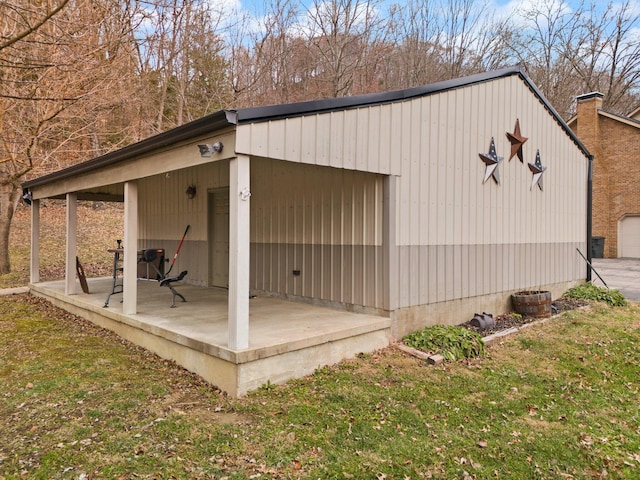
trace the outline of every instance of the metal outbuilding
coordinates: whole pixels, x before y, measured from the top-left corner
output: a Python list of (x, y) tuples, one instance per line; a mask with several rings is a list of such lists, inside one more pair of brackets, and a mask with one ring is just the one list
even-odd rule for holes
[[(589, 154), (519, 66), (406, 90), (344, 98), (217, 112), (130, 146), (23, 184), (33, 201), (31, 290), (71, 309), (136, 340), (139, 334), (121, 332), (122, 322), (133, 328), (142, 320), (140, 284), (136, 276), (139, 249), (150, 247), (175, 251), (186, 224), (192, 226), (175, 269), (189, 272), (183, 283), (203, 290), (227, 290), (223, 338), (198, 348), (198, 355), (212, 356), (216, 368), (189, 359), (191, 355), (147, 340), (137, 342), (192, 369), (236, 396), (261, 384), (307, 373), (321, 365), (376, 348), (431, 323), (463, 323), (478, 311), (507, 312), (511, 293), (524, 290), (550, 290), (555, 296), (585, 279), (587, 268), (576, 249), (588, 253), (589, 223), (588, 192)], [(125, 224), (122, 304), (106, 309), (82, 306), (75, 273), (76, 202), (85, 199), (124, 201)], [(271, 313), (270, 329), (284, 328), (278, 317), (303, 305), (322, 308), (335, 316), (349, 312), (348, 325), (359, 325), (355, 318), (371, 318), (376, 329), (360, 328), (343, 344), (332, 333), (310, 342), (323, 317), (311, 318), (296, 342), (258, 352), (259, 339), (254, 336), (253, 297), (277, 300), (280, 311)], [(67, 277), (55, 287), (40, 281), (38, 266), (39, 199), (66, 198), (68, 211)], [(164, 338), (185, 348), (194, 348), (184, 332)], [(212, 372), (225, 362), (224, 374)], [(144, 331), (159, 336), (157, 326)], [(176, 312), (190, 305), (179, 303)], [(291, 362), (301, 365), (294, 373)]]

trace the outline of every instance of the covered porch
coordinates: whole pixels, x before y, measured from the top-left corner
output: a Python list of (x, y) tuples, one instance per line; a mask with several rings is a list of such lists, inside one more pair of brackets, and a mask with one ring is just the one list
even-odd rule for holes
[[(30, 282), (32, 292), (198, 374), (235, 397), (269, 382), (277, 383), (313, 372), (316, 368), (389, 345), (395, 300), (389, 287), (395, 271), (394, 236), (395, 178), (384, 168), (355, 168), (354, 163), (329, 162), (324, 149), (309, 157), (299, 158), (299, 150), (282, 149), (280, 134), (275, 137), (252, 125), (282, 113), (259, 110), (244, 112), (246, 125), (238, 119), (239, 112), (221, 111), (124, 148), (23, 183), (23, 198), (30, 200), (32, 216)], [(89, 278), (89, 294), (81, 292), (77, 276), (79, 223), (78, 203), (82, 201), (123, 202), (123, 232), (114, 232), (114, 271), (122, 272), (122, 293), (111, 298), (108, 308), (104, 308), (112, 278)], [(65, 280), (43, 283), (40, 276), (41, 215), (46, 216), (44, 199), (64, 199), (66, 208), (66, 242), (64, 246)], [(175, 260), (184, 240), (184, 248), (172, 272), (188, 274), (178, 289), (189, 301), (171, 309), (171, 293), (156, 283), (138, 279), (139, 253), (142, 249), (162, 249)], [(267, 140), (277, 147), (270, 152), (263, 148)]]
[(330, 364), (355, 355), (387, 346), (390, 340), (391, 318), (355, 313), (265, 296), (250, 297), (249, 322), (249, 346), (241, 350), (229, 348), (228, 319), (228, 291), (223, 289), (176, 283), (176, 288), (188, 301), (177, 300), (176, 308), (171, 308), (171, 295), (168, 289), (160, 286), (157, 281), (137, 280), (137, 310), (135, 314), (123, 314), (122, 294), (112, 295), (108, 308), (104, 307), (106, 297), (111, 290), (112, 278), (88, 278), (89, 293), (65, 294), (65, 280), (31, 283), (31, 293), (46, 298), (56, 305), (117, 333), (124, 338), (182, 366), (196, 373), (233, 396), (240, 396), (269, 382), (277, 383), (311, 373), (320, 366)]

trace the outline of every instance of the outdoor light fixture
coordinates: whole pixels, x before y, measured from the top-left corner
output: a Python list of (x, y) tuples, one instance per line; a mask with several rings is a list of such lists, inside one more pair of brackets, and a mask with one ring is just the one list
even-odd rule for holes
[(23, 190), (22, 200), (28, 205), (31, 205), (32, 203), (32, 193), (29, 191), (25, 189), (26, 190)]
[(193, 185), (189, 185), (185, 192), (187, 195), (189, 199), (193, 199), (196, 195), (197, 190), (195, 185), (191, 184)]
[(211, 157), (214, 153), (218, 153), (222, 152), (223, 148), (223, 144), (219, 141), (212, 144), (199, 144), (198, 146), (200, 153), (202, 157)]

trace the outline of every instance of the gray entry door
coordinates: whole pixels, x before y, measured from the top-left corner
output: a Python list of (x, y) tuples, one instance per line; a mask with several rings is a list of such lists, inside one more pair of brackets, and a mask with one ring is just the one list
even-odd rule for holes
[(229, 266), (229, 189), (220, 189), (208, 193), (208, 213), (209, 217), (208, 224), (209, 266), (209, 286), (228, 288)]

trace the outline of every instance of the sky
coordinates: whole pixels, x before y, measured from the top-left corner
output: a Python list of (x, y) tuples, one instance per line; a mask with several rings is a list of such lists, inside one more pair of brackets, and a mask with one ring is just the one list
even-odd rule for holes
[[(485, 7), (482, 1), (473, 2), (485, 13), (488, 19), (497, 20), (505, 19), (511, 16), (516, 12), (524, 12), (529, 11), (537, 6), (539, 8), (543, 5), (562, 5), (568, 12), (580, 6), (581, 0), (483, 0), (487, 3)], [(258, 20), (264, 13), (264, 7), (265, 3), (272, 3), (277, 0), (209, 0), (211, 4), (218, 7), (222, 7), (227, 11), (233, 11), (247, 13)], [(393, 4), (402, 4), (407, 3), (403, 0), (374, 0), (373, 3), (380, 2), (381, 7), (386, 9)], [(588, 3), (592, 2), (600, 8), (604, 8), (608, 3), (608, 1), (598, 0), (584, 0)], [(316, 2), (320, 2), (323, 0), (304, 0), (299, 2), (301, 5), (308, 6)], [(635, 5), (640, 15), (640, 0), (631, 0)], [(434, 5), (440, 2), (446, 2), (446, 0), (431, 0)], [(626, 0), (613, 0), (615, 4)]]
[[(526, 20), (522, 14), (535, 9), (545, 11), (555, 11), (559, 7), (569, 13), (577, 9), (583, 1), (586, 6), (595, 5), (597, 9), (605, 9), (611, 3), (615, 8), (623, 3), (629, 3), (632, 9), (630, 13), (640, 19), (640, 6), (640, 0), (473, 0), (474, 7), (489, 22), (505, 20), (509, 19), (510, 24), (525, 30), (533, 26), (532, 19)], [(208, 0), (215, 7), (222, 8), (228, 12), (236, 12), (249, 15), (254, 20), (245, 22), (248, 30), (258, 33), (262, 30), (265, 9), (264, 4), (284, 3), (288, 0)], [(374, 4), (379, 4), (381, 9), (385, 10), (393, 4), (406, 4), (407, 0), (370, 0)], [(628, 41), (640, 41), (640, 20), (638, 20), (638, 24), (629, 32)], [(300, 31), (308, 31), (308, 21), (304, 18), (300, 18), (298, 23), (294, 28)], [(297, 3), (307, 7), (316, 3), (320, 3), (324, 0), (302, 0)], [(428, 2), (432, 5), (441, 3), (445, 4), (450, 0), (415, 0), (417, 1)], [(544, 17), (536, 17), (537, 28), (544, 29)], [(461, 3), (468, 0), (451, 0), (453, 2)], [(232, 15), (235, 19), (239, 17)]]
[[(508, 15), (517, 9), (526, 10), (533, 6), (543, 3), (539, 0), (487, 0), (488, 5), (485, 11), (492, 11), (497, 12), (500, 16), (504, 15)], [(242, 10), (258, 14), (262, 13), (265, 0), (210, 0), (216, 5), (224, 4), (233, 9)], [(556, 0), (546, 0), (544, 1), (555, 3), (563, 3), (570, 8), (579, 5), (580, 0), (568, 0), (564, 1)], [(382, 5), (400, 4), (405, 3), (403, 0), (381, 0)], [(315, 0), (305, 0), (297, 3), (308, 6)], [(600, 1), (596, 3), (604, 4), (605, 2)], [(475, 3), (481, 4), (481, 1)]]
[[(566, 8), (573, 9), (577, 8), (580, 4), (582, 0), (486, 0), (487, 6), (483, 11), (490, 12), (494, 12), (501, 16), (507, 16), (517, 10), (523, 11), (530, 10), (532, 7), (547, 3), (552, 4), (563, 4)], [(259, 14), (264, 10), (263, 6), (265, 2), (269, 3), (272, 0), (209, 0), (214, 4), (218, 5), (223, 4), (236, 9), (243, 10), (253, 13)], [(585, 0), (586, 5), (592, 3), (604, 9), (610, 0)], [(400, 4), (406, 3), (405, 0), (379, 0), (384, 7), (395, 3)], [(631, 0), (631, 4), (635, 4), (637, 10), (637, 14), (640, 14), (640, 2), (637, 0)], [(305, 0), (297, 3), (307, 6), (318, 0)], [(613, 0), (614, 6), (628, 0)], [(481, 0), (474, 3), (482, 5), (483, 1)], [(434, 3), (445, 0), (433, 0)]]

